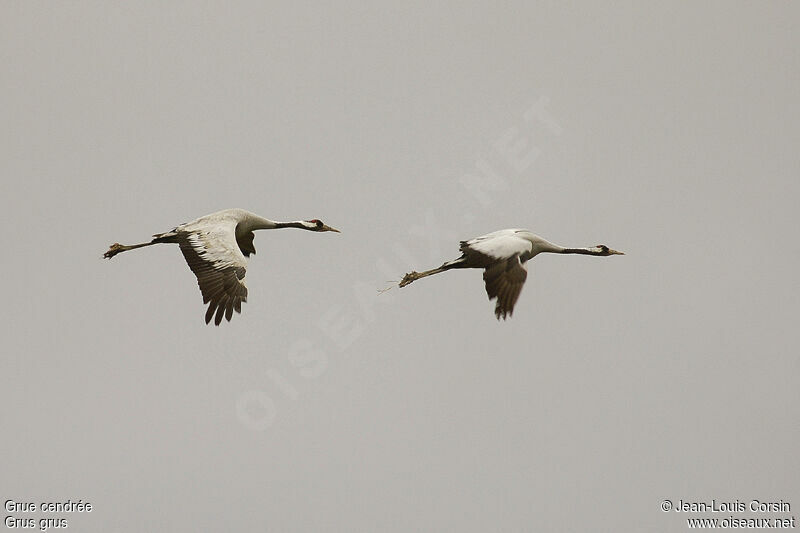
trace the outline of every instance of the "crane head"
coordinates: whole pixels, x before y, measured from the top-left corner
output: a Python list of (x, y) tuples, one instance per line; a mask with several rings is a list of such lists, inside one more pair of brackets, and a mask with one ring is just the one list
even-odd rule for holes
[(326, 225), (318, 219), (313, 219), (311, 220), (304, 221), (304, 225), (311, 231), (324, 232), (328, 231), (340, 233), (340, 231), (336, 229)]

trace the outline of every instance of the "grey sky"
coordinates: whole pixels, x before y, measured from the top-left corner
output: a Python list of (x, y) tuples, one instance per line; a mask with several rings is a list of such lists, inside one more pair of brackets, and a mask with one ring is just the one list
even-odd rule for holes
[[(4, 3), (0, 9), (0, 79), (4, 278), (0, 497), (5, 501), (91, 501), (92, 514), (59, 514), (77, 531), (686, 531), (686, 514), (661, 512), (661, 501), (789, 501), (800, 516), (798, 352), (798, 202), (800, 194), (797, 4), (788, 2), (599, 5), (440, 3), (297, 5), (256, 2)], [(200, 293), (176, 246), (159, 246), (100, 260), (110, 242), (136, 243), (196, 216), (237, 206), (277, 220), (319, 218), (343, 231), (340, 235), (287, 230), (258, 232), (248, 271), (249, 300), (232, 322), (217, 328), (204, 325)], [(478, 271), (450, 272), (377, 296), (388, 280), (458, 257), (458, 241), (506, 227), (525, 227), (566, 247), (606, 244), (629, 254), (623, 257), (541, 256), (529, 263), (530, 274), (511, 321), (496, 322)]]

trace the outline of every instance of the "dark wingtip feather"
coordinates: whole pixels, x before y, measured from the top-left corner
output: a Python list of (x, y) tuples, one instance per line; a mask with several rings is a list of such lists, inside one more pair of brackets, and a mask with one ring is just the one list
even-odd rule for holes
[(234, 298), (229, 298), (226, 308), (225, 316), (226, 320), (230, 322), (231, 319), (233, 314), (234, 302)]
[(221, 299), (221, 300), (217, 302), (217, 308), (214, 320), (216, 326), (219, 326), (221, 322), (225, 312), (225, 299)]

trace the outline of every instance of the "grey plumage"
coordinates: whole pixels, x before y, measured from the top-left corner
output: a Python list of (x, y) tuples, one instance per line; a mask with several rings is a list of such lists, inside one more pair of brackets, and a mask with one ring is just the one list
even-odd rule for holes
[(316, 219), (307, 221), (277, 222), (265, 219), (242, 209), (229, 209), (214, 213), (180, 225), (168, 232), (154, 235), (151, 242), (125, 246), (115, 242), (103, 256), (109, 259), (122, 252), (155, 244), (166, 243), (177, 243), (188, 265), (196, 277), (204, 302), (208, 306), (204, 321), (209, 324), (213, 317), (215, 325), (220, 325), (223, 318), (230, 321), (234, 311), (240, 314), (242, 303), (247, 301), (248, 290), (245, 281), (247, 258), (256, 252), (253, 242), (255, 230), (266, 229), (295, 228), (318, 232), (328, 231), (339, 232)]
[(418, 279), (453, 269), (472, 268), (484, 268), (483, 279), (489, 300), (495, 300), (495, 314), (497, 319), (511, 317), (513, 311), (527, 277), (526, 262), (542, 252), (603, 256), (624, 254), (603, 245), (586, 248), (565, 248), (554, 244), (525, 229), (505, 229), (459, 243), (462, 256), (455, 260), (447, 262), (436, 268), (422, 272), (413, 271), (406, 274), (399, 284), (402, 288)]

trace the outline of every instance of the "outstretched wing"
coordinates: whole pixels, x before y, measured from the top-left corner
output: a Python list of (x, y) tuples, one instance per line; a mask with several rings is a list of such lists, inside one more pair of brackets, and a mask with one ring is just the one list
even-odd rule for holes
[(513, 314), (513, 310), (527, 277), (527, 271), (524, 265), (520, 260), (519, 255), (495, 263), (485, 268), (483, 276), (487, 294), (490, 300), (496, 298), (495, 314), (498, 320), (502, 317), (504, 320)]
[(513, 229), (506, 229), (487, 234), (467, 241), (462, 241), (460, 249), (466, 256), (479, 254), (494, 262), (501, 260), (506, 260), (515, 256), (520, 255), (524, 257), (530, 255), (532, 248), (532, 242), (519, 235), (519, 230)]
[(513, 314), (513, 309), (528, 275), (523, 263), (531, 257), (532, 245), (531, 241), (521, 236), (518, 229), (506, 229), (487, 234), (467, 241), (462, 241), (460, 248), (467, 264), (473, 267), (484, 268), (483, 278), (489, 300), (497, 299), (495, 311), (496, 317), (505, 319)]
[(204, 302), (210, 304), (204, 318), (208, 324), (214, 316), (215, 326), (221, 323), (223, 316), (230, 322), (234, 310), (240, 314), (242, 302), (246, 302), (248, 292), (245, 283), (245, 277), (247, 261), (239, 247), (235, 235), (236, 221), (218, 221), (212, 226), (181, 231), (178, 227), (177, 240), (188, 265), (197, 278)]

